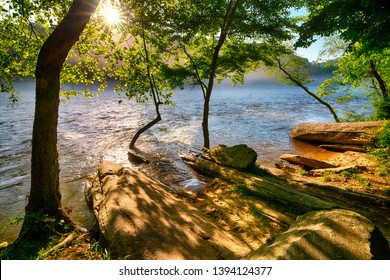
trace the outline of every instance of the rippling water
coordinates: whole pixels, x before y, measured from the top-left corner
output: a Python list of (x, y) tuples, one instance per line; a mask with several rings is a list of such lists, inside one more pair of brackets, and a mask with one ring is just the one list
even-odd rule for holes
[[(89, 183), (88, 179), (93, 173), (100, 160), (105, 159), (132, 167), (127, 158), (128, 145), (135, 131), (155, 116), (152, 104), (139, 104), (124, 98), (122, 103), (118, 105), (118, 94), (108, 91), (96, 98), (86, 99), (80, 96), (61, 104), (58, 133), (58, 140), (60, 159), (60, 180), (64, 206), (71, 210), (71, 219), (88, 228), (93, 222), (92, 215), (84, 203), (84, 189)], [(216, 87), (211, 100), (210, 125), (211, 146), (221, 143), (231, 145), (244, 143), (258, 151), (258, 160), (267, 165), (273, 164), (282, 153), (296, 151), (297, 147), (293, 145), (289, 138), (288, 133), (293, 126), (301, 122), (310, 122), (333, 121), (328, 111), (298, 88), (280, 85), (268, 80), (250, 82), (243, 86), (232, 87), (224, 83)], [(19, 83), (17, 88), (22, 92), (19, 104), (13, 109), (5, 95), (0, 95), (0, 242), (13, 240), (17, 235), (19, 227), (10, 225), (9, 219), (23, 216), (30, 183), (31, 136), (34, 110), (34, 81)], [(192, 181), (194, 175), (180, 160), (176, 154), (181, 150), (186, 151), (192, 147), (199, 148), (203, 143), (201, 125), (203, 105), (202, 95), (195, 89), (188, 88), (174, 95), (175, 107), (162, 107), (162, 121), (139, 138), (138, 147), (150, 159), (155, 162), (145, 169), (151, 175), (170, 183), (176, 188)]]

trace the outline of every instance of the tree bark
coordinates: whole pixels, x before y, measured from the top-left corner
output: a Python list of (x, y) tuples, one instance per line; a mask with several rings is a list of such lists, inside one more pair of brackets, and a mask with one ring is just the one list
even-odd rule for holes
[(377, 81), (379, 85), (380, 91), (381, 89), (382, 96), (385, 101), (389, 100), (389, 93), (387, 89), (387, 87), (384, 81), (376, 69), (375, 64), (373, 60), (370, 60), (370, 63), (371, 73)]
[(149, 54), (146, 43), (145, 32), (144, 28), (142, 26), (142, 32), (143, 46), (145, 54), (145, 60), (147, 67), (147, 75), (151, 92), (152, 94), (152, 98), (155, 106), (155, 110), (157, 115), (156, 118), (140, 129), (139, 129), (133, 137), (129, 146), (129, 149), (133, 150), (135, 148), (135, 144), (138, 139), (142, 133), (143, 133), (159, 122), (162, 118), (159, 109), (159, 107), (161, 103), (159, 96), (158, 89), (155, 83), (155, 81), (151, 73), (150, 67), (150, 63)]
[(28, 204), (26, 208), (26, 213), (39, 212), (43, 212), (50, 215), (57, 215), (61, 210), (61, 196), (59, 188), (59, 167), (57, 145), (57, 132), (59, 103), (60, 81), (60, 72), (70, 49), (78, 39), (84, 28), (98, 4), (99, 0), (74, 0), (67, 14), (48, 38), (45, 42), (40, 51), (36, 68), (36, 99), (32, 141), (31, 178), (31, 189)]
[(287, 205), (299, 213), (305, 213), (309, 211), (316, 210), (331, 209), (337, 206), (337, 205), (299, 190), (292, 187), (286, 182), (272, 176), (272, 178), (260, 177), (247, 173), (241, 172), (229, 167), (223, 167), (211, 161), (200, 158), (190, 155), (182, 155), (182, 160), (199, 172), (206, 175), (223, 179), (232, 182), (243, 182), (248, 190), (254, 192), (258, 196), (263, 198), (264, 200), (271, 201), (276, 205), (280, 205), (280, 207)]
[(240, 3), (240, 0), (231, 1), (225, 15), (224, 22), (221, 27), (220, 34), (217, 45), (214, 50), (212, 61), (210, 67), (210, 73), (206, 93), (204, 97), (204, 101), (203, 116), (202, 126), (204, 141), (204, 148), (210, 149), (209, 125), (208, 120), (209, 122), (209, 111), (210, 101), (217, 69), (218, 65), (218, 59), (220, 51), (222, 47), (225, 42), (229, 29), (234, 19), (234, 16), (238, 7)]

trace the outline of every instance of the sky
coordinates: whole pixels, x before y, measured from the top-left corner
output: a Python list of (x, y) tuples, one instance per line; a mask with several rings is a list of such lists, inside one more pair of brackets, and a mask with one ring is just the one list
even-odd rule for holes
[(308, 48), (298, 48), (297, 51), (296, 51), (299, 56), (305, 57), (309, 59), (309, 61), (316, 61), (323, 46), (324, 42), (322, 38), (319, 39), (319, 40), (314, 43)]
[[(309, 61), (316, 61), (319, 55), (319, 52), (322, 50), (324, 42), (323, 38), (320, 38), (320, 39), (307, 48), (298, 48), (296, 52), (297, 52), (298, 55), (309, 59)], [(291, 14), (295, 16), (303, 16), (307, 15), (307, 10), (304, 8), (297, 10), (291, 10)]]

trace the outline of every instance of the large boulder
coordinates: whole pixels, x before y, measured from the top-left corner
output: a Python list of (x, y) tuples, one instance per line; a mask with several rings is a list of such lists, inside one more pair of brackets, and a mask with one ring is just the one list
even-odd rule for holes
[(331, 143), (347, 145), (363, 145), (372, 144), (375, 140), (380, 130), (388, 121), (374, 121), (370, 122), (359, 122), (337, 123), (301, 123), (292, 128), (289, 136), (294, 139), (323, 142), (324, 143)]
[(290, 229), (278, 236), (272, 244), (261, 248), (253, 252), (249, 255), (249, 259), (257, 259), (310, 260), (358, 260), (381, 259), (389, 259), (390, 255), (389, 244), (375, 225), (369, 220), (358, 213), (347, 210), (337, 209), (333, 210), (329, 210), (310, 212), (297, 218), (296, 222), (291, 225)]
[(230, 147), (220, 144), (211, 149), (208, 153), (211, 160), (218, 164), (225, 166), (231, 167), (239, 170), (248, 171), (252, 170), (255, 167), (258, 154), (251, 148), (244, 144), (237, 145)]
[(100, 231), (112, 253), (122, 258), (139, 259), (157, 259), (161, 260), (168, 259), (239, 259), (251, 251), (248, 246), (243, 244), (231, 235), (221, 230), (201, 212), (178, 198), (169, 190), (167, 186), (156, 180), (149, 178), (141, 172), (125, 167), (104, 160), (98, 168), (98, 174), (91, 188), (92, 204), (94, 213), (97, 218)]

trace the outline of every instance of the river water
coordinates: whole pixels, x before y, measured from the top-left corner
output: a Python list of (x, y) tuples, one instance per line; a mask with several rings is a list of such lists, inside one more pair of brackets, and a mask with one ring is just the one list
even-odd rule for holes
[[(95, 98), (74, 97), (60, 105), (60, 112), (58, 132), (58, 146), (60, 158), (60, 181), (64, 207), (69, 208), (71, 218), (77, 223), (88, 228), (93, 224), (93, 216), (84, 201), (84, 190), (88, 185), (100, 160), (111, 160), (132, 168), (127, 155), (128, 145), (135, 131), (155, 116), (153, 104), (149, 103), (139, 103), (122, 97), (123, 102), (118, 104), (118, 94), (108, 90)], [(302, 147), (291, 141), (288, 134), (290, 129), (295, 125), (302, 122), (316, 122), (333, 121), (329, 111), (298, 88), (281, 85), (271, 80), (252, 80), (241, 86), (232, 87), (227, 82), (216, 86), (211, 100), (210, 117), (210, 131), (211, 147), (220, 143), (231, 145), (244, 143), (256, 150), (258, 154), (258, 161), (267, 166), (273, 165), (282, 153), (299, 152)], [(17, 88), (21, 92), (19, 105), (12, 107), (6, 95), (0, 95), (0, 242), (14, 240), (17, 236), (20, 225), (11, 225), (9, 219), (23, 216), (30, 184), (30, 169), (31, 141), (35, 96), (35, 85), (32, 80), (17, 84)], [(197, 88), (187, 88), (174, 94), (174, 107), (162, 106), (162, 121), (144, 134), (138, 139), (137, 146), (152, 163), (144, 170), (150, 175), (168, 183), (175, 189), (198, 181), (196, 177), (178, 157), (178, 152), (200, 147), (203, 143), (201, 125), (203, 105), (203, 97)], [(309, 87), (313, 89), (319, 84), (314, 83)]]

